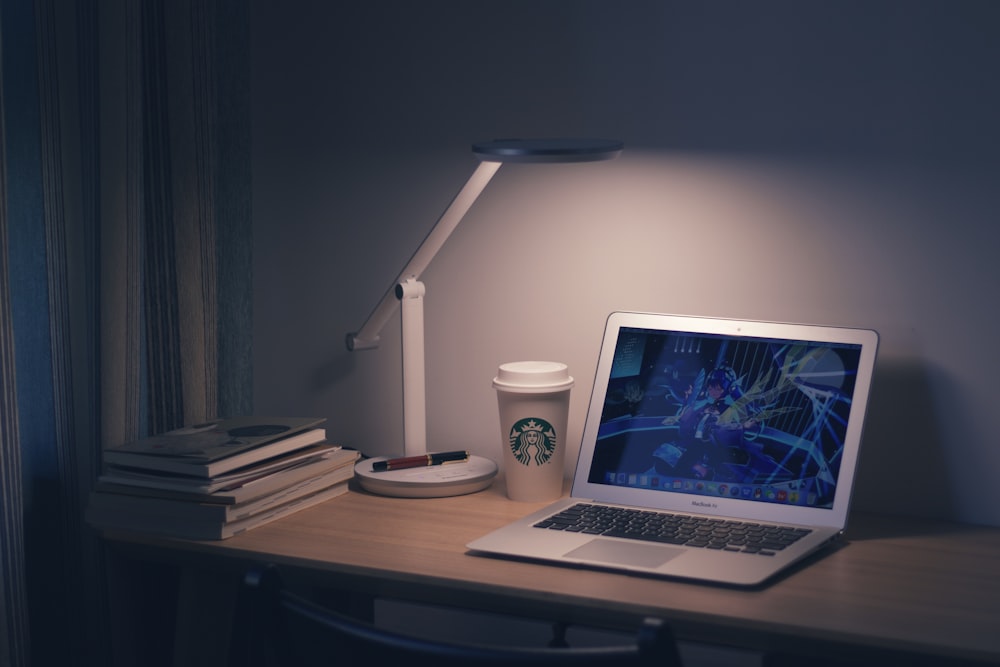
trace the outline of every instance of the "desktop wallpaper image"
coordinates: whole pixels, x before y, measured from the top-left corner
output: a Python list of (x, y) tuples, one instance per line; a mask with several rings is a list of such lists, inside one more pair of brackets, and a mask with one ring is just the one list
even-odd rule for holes
[(589, 482), (655, 489), (700, 495), (828, 508), (833, 504), (860, 352), (857, 346), (722, 336), (679, 334), (628, 328), (620, 333), (604, 403), (598, 440)]

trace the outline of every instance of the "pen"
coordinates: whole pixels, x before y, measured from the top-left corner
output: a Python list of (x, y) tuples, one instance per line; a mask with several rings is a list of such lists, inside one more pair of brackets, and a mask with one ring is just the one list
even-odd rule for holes
[(447, 463), (466, 461), (469, 457), (469, 451), (449, 451), (451, 452), (431, 453), (423, 455), (390, 459), (373, 462), (372, 467), (373, 472), (382, 472), (392, 470), (439, 465)]

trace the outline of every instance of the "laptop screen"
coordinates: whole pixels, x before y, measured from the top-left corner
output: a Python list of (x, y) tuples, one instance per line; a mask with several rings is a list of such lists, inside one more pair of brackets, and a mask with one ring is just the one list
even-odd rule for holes
[(592, 484), (758, 502), (823, 509), (833, 508), (841, 470), (862, 350), (861, 343), (830, 341), (817, 342), (760, 336), (624, 327), (618, 329), (602, 404), (591, 406), (601, 410), (587, 482)]

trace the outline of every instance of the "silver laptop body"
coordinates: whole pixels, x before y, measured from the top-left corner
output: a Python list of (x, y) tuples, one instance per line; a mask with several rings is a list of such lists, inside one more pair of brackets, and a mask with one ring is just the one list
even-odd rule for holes
[[(615, 312), (607, 321), (570, 496), (467, 544), (474, 554), (507, 556), (746, 586), (758, 585), (842, 535), (845, 529), (878, 341), (872, 330), (642, 313)], [(661, 511), (681, 516), (663, 530), (661, 517), (633, 513), (608, 525), (591, 505)], [(571, 524), (582, 514), (589, 516), (582, 526)]]

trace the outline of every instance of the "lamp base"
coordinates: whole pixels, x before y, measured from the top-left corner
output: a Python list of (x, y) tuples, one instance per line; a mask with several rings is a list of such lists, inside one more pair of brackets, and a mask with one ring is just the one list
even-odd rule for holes
[(396, 497), (427, 498), (463, 495), (483, 490), (491, 484), (498, 471), (497, 465), (492, 460), (476, 456), (471, 456), (466, 462), (379, 472), (373, 472), (372, 467), (375, 462), (385, 460), (386, 457), (368, 459), (358, 462), (355, 467), (355, 478), (363, 489), (375, 494)]

